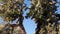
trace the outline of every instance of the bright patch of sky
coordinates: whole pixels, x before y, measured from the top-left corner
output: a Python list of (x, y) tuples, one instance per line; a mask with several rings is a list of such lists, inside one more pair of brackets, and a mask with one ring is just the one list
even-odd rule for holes
[[(58, 6), (59, 6), (59, 7), (57, 7), (57, 13), (60, 14), (60, 8), (60, 3), (58, 4), (57, 2), (56, 6)], [(60, 2), (60, 1), (60, 0), (57, 1)]]
[[(33, 20), (32, 21), (30, 17), (29, 19), (24, 18), (23, 24), (24, 24), (25, 29), (27, 33), (28, 34), (34, 34), (36, 26), (35, 22)], [(27, 5), (28, 8), (30, 6), (31, 2), (27, 0), (25, 0), (25, 4)], [(26, 13), (30, 12), (29, 11), (29, 9), (25, 11), (24, 12), (23, 16), (26, 16)]]
[(3, 21), (1, 17), (0, 16), (0, 25)]

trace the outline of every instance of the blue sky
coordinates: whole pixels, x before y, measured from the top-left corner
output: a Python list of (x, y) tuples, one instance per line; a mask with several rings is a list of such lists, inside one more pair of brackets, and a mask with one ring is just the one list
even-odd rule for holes
[[(57, 9), (57, 12), (60, 13), (60, 9), (60, 5), (58, 4), (55, 5), (58, 6), (59, 6)], [(57, 1), (60, 2), (60, 0)]]
[[(23, 25), (24, 25), (25, 29), (26, 30), (27, 34), (34, 34), (35, 31), (36, 25), (33, 20), (30, 19), (30, 18), (29, 19), (26, 19), (25, 17), (23, 21)], [(28, 8), (30, 6), (30, 1), (25, 0), (25, 2), (27, 5)], [(23, 16), (25, 16), (27, 12), (28, 13), (29, 10), (27, 10), (25, 11)], [(57, 11), (58, 11), (58, 13), (60, 13), (60, 7), (59, 6)], [(2, 18), (0, 17), (0, 23), (3, 22)], [(58, 6), (58, 4), (56, 4)], [(60, 5), (59, 5), (60, 6)]]
[(36, 26), (36, 25), (33, 20), (32, 21), (29, 17), (29, 19), (24, 19), (23, 23), (26, 30), (27, 34), (34, 34)]
[[(33, 20), (29, 19), (31, 18), (27, 19), (25, 18), (23, 22), (24, 26), (26, 30), (27, 34), (34, 34), (36, 26), (36, 25)], [(27, 7), (29, 7), (31, 3), (30, 1), (25, 0), (25, 2), (27, 5)], [(29, 10), (30, 9), (26, 10), (24, 13), (24, 17), (26, 14), (27, 12), (28, 14)]]

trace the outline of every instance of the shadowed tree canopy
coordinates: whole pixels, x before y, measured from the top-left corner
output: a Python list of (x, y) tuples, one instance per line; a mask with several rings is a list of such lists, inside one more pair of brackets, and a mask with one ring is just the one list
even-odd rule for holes
[[(56, 6), (56, 3), (58, 3), (57, 0), (31, 0), (31, 7), (30, 7), (30, 12), (29, 13), (28, 12), (26, 18), (31, 17), (31, 19), (34, 19), (35, 23), (37, 23), (36, 33), (35, 34), (49, 34), (50, 31), (49, 30), (47, 30), (48, 28), (46, 28), (47, 25), (49, 27), (51, 26), (51, 27), (55, 27), (53, 29), (56, 28), (55, 30), (58, 31), (56, 27), (57, 27), (58, 25), (57, 25), (57, 19), (56, 19), (58, 17), (55, 12), (57, 11), (57, 8), (58, 6)], [(53, 30), (51, 32), (50, 34), (54, 34), (52, 33), (53, 32)], [(55, 24), (52, 26), (52, 24)], [(55, 34), (57, 34), (56, 32)], [(54, 25), (56, 25), (54, 26)], [(60, 16), (60, 15), (59, 16)], [(60, 18), (60, 17), (59, 17)], [(49, 24), (50, 24), (50, 25)], [(51, 29), (50, 30), (51, 30)]]
[(23, 10), (25, 6), (24, 1), (25, 0), (2, 0), (3, 4), (3, 6), (2, 4), (0, 11), (1, 9), (0, 14), (3, 18), (5, 21), (13, 21), (17, 19), (19, 17), (21, 17), (19, 16), (23, 14)]
[[(31, 5), (28, 9), (30, 10), (29, 13), (27, 13), (26, 17), (25, 15), (26, 18), (31, 17), (31, 19), (35, 19), (34, 20), (37, 25), (36, 31), (35, 34), (58, 34), (59, 30), (58, 31), (57, 25), (59, 27), (58, 23), (56, 22), (59, 20), (60, 20), (60, 14), (56, 14), (55, 12), (57, 11), (57, 7), (56, 4), (58, 3), (57, 0), (29, 0), (31, 1)], [(24, 2), (24, 0), (2, 0), (1, 3), (2, 1), (2, 5), (0, 7), (0, 15), (3, 19), (5, 21), (10, 22), (11, 21), (12, 22), (17, 19), (19, 19), (16, 21), (20, 24), (18, 24), (20, 27), (23, 34), (27, 34), (26, 33), (25, 31), (22, 23), (23, 23), (23, 17), (24, 19), (23, 15), (24, 11), (22, 10), (25, 10), (27, 8)], [(57, 18), (58, 16), (59, 18), (58, 20)], [(12, 28), (13, 30), (13, 27)]]
[[(11, 23), (15, 20), (18, 19), (16, 23), (18, 23), (18, 25), (19, 25), (22, 32), (22, 34), (26, 34), (25, 30), (23, 26), (23, 18), (24, 20), (23, 14), (23, 10), (25, 10), (26, 6), (24, 2), (24, 0), (2, 0), (1, 3), (2, 1), (2, 5), (0, 7), (0, 15), (3, 19), (3, 20), (8, 22)], [(14, 27), (11, 28), (14, 29)]]

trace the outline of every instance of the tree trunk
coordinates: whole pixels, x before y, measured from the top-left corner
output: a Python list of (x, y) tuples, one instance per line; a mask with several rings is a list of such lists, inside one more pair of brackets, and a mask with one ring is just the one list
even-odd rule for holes
[(20, 28), (22, 34), (26, 34), (23, 24), (23, 19), (25, 18), (21, 15), (19, 18), (19, 21), (18, 19)]
[(23, 25), (21, 23), (20, 28), (22, 34), (26, 34), (25, 30)]

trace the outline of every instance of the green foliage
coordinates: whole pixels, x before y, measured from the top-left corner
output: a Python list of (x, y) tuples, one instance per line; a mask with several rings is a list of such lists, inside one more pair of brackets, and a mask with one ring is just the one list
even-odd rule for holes
[[(53, 12), (54, 14), (57, 9), (58, 8), (54, 5), (57, 3), (53, 3), (52, 0), (35, 0), (37, 1), (33, 0), (32, 1), (32, 6), (30, 7), (30, 11), (27, 15), (28, 17), (32, 16), (32, 18), (41, 18), (42, 16), (45, 17), (49, 15), (49, 16), (53, 14)], [(45, 15), (44, 16), (44, 14), (45, 14)]]
[[(48, 26), (50, 22), (52, 26), (53, 23), (56, 23), (55, 25), (58, 24), (56, 23), (56, 17), (55, 17), (55, 13), (57, 11), (57, 6), (56, 6), (57, 0), (31, 0), (32, 3), (31, 3), (30, 12), (27, 14), (26, 18), (28, 18), (28, 17), (32, 17), (32, 19), (34, 19), (35, 23), (37, 23), (36, 33), (35, 34), (41, 34), (41, 32), (40, 32), (41, 29), (42, 28), (42, 32), (45, 32), (45, 33), (42, 33), (42, 34), (47, 34), (46, 29), (47, 29), (46, 26)], [(49, 28), (50, 28), (50, 25)], [(55, 26), (54, 27), (55, 28)], [(43, 27), (43, 28), (42, 27)], [(45, 30), (44, 29), (45, 29)], [(48, 30), (47, 31), (48, 31)], [(40, 32), (40, 33), (39, 32)], [(49, 34), (49, 33), (48, 34)], [(51, 34), (52, 34), (52, 33)]]
[[(29, 14), (28, 12), (26, 18), (31, 17), (33, 18), (30, 18), (35, 20), (35, 23), (37, 23), (36, 33), (34, 34), (54, 34), (56, 33), (52, 33), (50, 32), (54, 32), (58, 33), (58, 31), (55, 31), (58, 29), (56, 27), (58, 26), (56, 22), (57, 18), (56, 20), (57, 17), (55, 12), (57, 11), (57, 5), (56, 7), (57, 0), (31, 0), (31, 7), (29, 8), (30, 10)], [(18, 17), (18, 19), (19, 24), (17, 25), (21, 25), (22, 30), (23, 28), (22, 32), (24, 29), (22, 24), (23, 20), (23, 17), (24, 19), (23, 14), (23, 10), (27, 8), (24, 3), (24, 0), (2, 0), (3, 4), (3, 5), (0, 6), (0, 16), (2, 16), (3, 20), (11, 22), (9, 21), (13, 21), (17, 19)], [(25, 33), (24, 31), (23, 33)], [(55, 24), (54, 25), (54, 23), (55, 23)], [(56, 25), (56, 26), (55, 27), (55, 25)]]
[(2, 5), (0, 10), (2, 10), (0, 12), (2, 13), (0, 14), (3, 18), (4, 20), (9, 21), (13, 21), (18, 18), (22, 13), (23, 15), (23, 8), (26, 7), (22, 5), (24, 4), (23, 0), (5, 0), (3, 1), (3, 5)]
[[(2, 0), (3, 3), (0, 7), (0, 16), (4, 19), (2, 20), (9, 22), (7, 23), (11, 23), (15, 20), (18, 19), (16, 23), (18, 23), (18, 25), (19, 25), (22, 31), (22, 33), (26, 34), (24, 33), (26, 33), (24, 29), (22, 28), (24, 28), (22, 24), (23, 22), (23, 17), (24, 19), (23, 14), (23, 9), (24, 11), (26, 7), (24, 1), (25, 0)], [(20, 26), (20, 25), (21, 25), (22, 26)], [(8, 34), (8, 31), (7, 32)], [(12, 31), (12, 33), (13, 33), (13, 32)]]
[[(39, 32), (39, 34), (57, 34), (57, 33), (56, 29), (54, 25), (56, 25), (54, 23), (52, 24), (50, 23), (44, 27), (43, 26)], [(58, 26), (58, 28), (59, 28), (59, 27)]]

